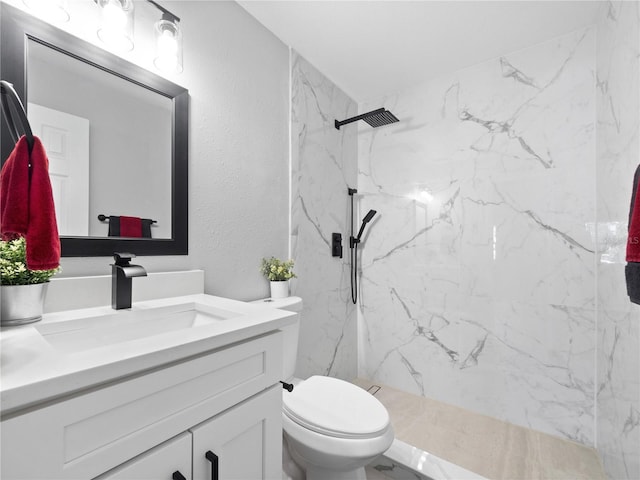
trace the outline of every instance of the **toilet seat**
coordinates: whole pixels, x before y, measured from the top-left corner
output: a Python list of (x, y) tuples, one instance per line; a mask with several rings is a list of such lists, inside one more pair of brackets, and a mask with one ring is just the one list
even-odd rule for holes
[(370, 439), (383, 435), (389, 428), (389, 416), (387, 410), (375, 397), (359, 387), (345, 381), (334, 378), (321, 376), (312, 376), (294, 388), (293, 393), (284, 392), (283, 399), (283, 411), (286, 416), (297, 424), (312, 431), (331, 437), (353, 439)]

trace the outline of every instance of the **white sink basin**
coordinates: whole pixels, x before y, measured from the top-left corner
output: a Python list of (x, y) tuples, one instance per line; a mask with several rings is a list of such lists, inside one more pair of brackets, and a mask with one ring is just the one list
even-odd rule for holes
[(195, 302), (189, 302), (184, 304), (133, 311), (123, 310), (108, 314), (81, 318), (60, 322), (39, 324), (34, 327), (49, 344), (59, 351), (69, 353), (79, 352), (122, 343), (134, 340), (145, 339), (153, 336), (192, 329), (245, 315), (241, 312), (234, 312)]
[(203, 294), (193, 294), (184, 296), (136, 302), (132, 309), (114, 310), (107, 306), (47, 313), (39, 323), (0, 329), (0, 401), (4, 414), (143, 372), (219, 349), (238, 344), (248, 339), (269, 333), (294, 323), (296, 314), (264, 306)]

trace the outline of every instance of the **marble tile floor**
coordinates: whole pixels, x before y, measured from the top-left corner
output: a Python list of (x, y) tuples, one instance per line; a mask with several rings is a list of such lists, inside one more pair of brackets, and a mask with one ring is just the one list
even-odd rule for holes
[[(397, 439), (402, 443), (408, 444), (448, 463), (493, 480), (605, 480), (606, 476), (596, 451), (592, 448), (476, 413), (457, 407), (378, 384), (381, 388), (374, 394), (388, 409)], [(379, 473), (387, 473), (384, 468), (371, 466), (367, 470), (368, 480), (383, 478)], [(368, 390), (375, 384), (365, 379), (355, 379), (354, 383)], [(423, 475), (405, 476), (399, 478), (430, 478)], [(455, 474), (441, 478), (457, 478)]]

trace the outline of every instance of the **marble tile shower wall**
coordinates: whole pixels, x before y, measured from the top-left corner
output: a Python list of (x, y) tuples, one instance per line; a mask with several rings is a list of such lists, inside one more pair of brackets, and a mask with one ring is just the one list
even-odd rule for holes
[(597, 445), (608, 475), (616, 479), (640, 479), (640, 307), (629, 302), (624, 281), (624, 256), (629, 199), (634, 171), (639, 162), (640, 95), (640, 6), (638, 2), (617, 2), (608, 2), (598, 18), (597, 67), (597, 213), (599, 241), (598, 272)]
[(355, 308), (350, 301), (349, 270), (347, 248), (343, 259), (331, 257), (331, 232), (348, 232), (349, 218), (347, 187), (355, 187), (357, 179), (357, 128), (344, 128), (339, 131), (334, 128), (334, 119), (343, 119), (357, 114), (357, 104), (296, 52), (291, 53), (292, 116), (291, 121), (292, 194), (291, 203), (291, 250), (298, 278), (293, 281), (292, 292), (303, 298), (304, 304), (296, 375), (305, 378), (316, 373), (347, 379), (355, 378), (357, 374), (356, 335), (357, 321)]
[(375, 130), (361, 126), (358, 138), (360, 209), (376, 208), (380, 214), (370, 228), (362, 250), (359, 374), (388, 385), (592, 446), (594, 442), (595, 399), (596, 298), (595, 243), (588, 228), (595, 223), (595, 29), (589, 28), (430, 81), (418, 87), (361, 105), (361, 111), (386, 105), (403, 122)]

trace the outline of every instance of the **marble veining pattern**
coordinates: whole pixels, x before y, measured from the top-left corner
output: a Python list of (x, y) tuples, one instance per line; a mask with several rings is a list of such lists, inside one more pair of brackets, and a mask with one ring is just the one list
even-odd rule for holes
[(360, 304), (360, 376), (537, 430), (593, 446), (595, 439), (595, 370), (596, 244), (587, 226), (595, 222), (595, 28), (588, 28), (433, 80), (409, 90), (361, 105), (361, 112), (385, 106), (401, 119), (400, 123), (377, 129), (361, 125), (358, 137), (358, 183), (361, 214), (372, 208), (380, 213), (371, 225), (362, 248)]
[(347, 379), (353, 378), (357, 375), (356, 336), (356, 310), (350, 302), (348, 255), (341, 259), (331, 257), (331, 232), (347, 232), (349, 219), (347, 187), (355, 187), (357, 179), (357, 129), (345, 127), (339, 131), (334, 128), (334, 119), (343, 119), (357, 114), (357, 105), (334, 84), (298, 54), (292, 51), (291, 94), (291, 152), (292, 156), (291, 175), (291, 255), (295, 262), (295, 271), (298, 277), (292, 281), (292, 293), (301, 297), (304, 303), (296, 374), (303, 378), (317, 373)]
[(597, 89), (597, 194), (598, 282), (597, 432), (597, 445), (609, 478), (617, 479), (640, 479), (640, 307), (629, 302), (624, 279), (624, 253), (626, 246), (628, 211), (633, 175), (640, 159), (640, 97), (639, 93), (640, 71), (640, 7), (638, 2), (605, 2), (598, 19)]

